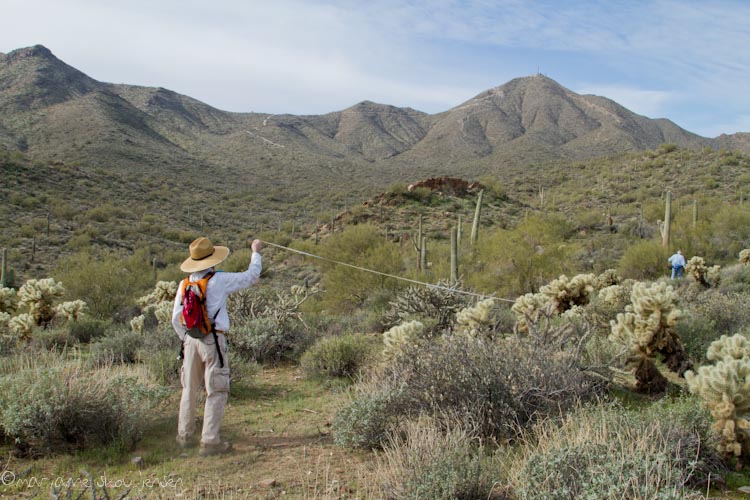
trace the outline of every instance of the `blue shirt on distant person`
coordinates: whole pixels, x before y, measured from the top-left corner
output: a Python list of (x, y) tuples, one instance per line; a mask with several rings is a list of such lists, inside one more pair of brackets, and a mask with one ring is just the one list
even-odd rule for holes
[(682, 278), (683, 271), (686, 265), (686, 260), (679, 249), (676, 254), (672, 255), (667, 261), (672, 265), (672, 270), (671, 279)]

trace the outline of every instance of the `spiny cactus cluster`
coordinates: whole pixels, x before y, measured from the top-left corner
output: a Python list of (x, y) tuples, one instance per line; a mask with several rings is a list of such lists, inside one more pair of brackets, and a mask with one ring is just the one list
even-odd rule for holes
[(614, 269), (609, 269), (594, 278), (593, 285), (595, 290), (601, 290), (605, 288), (610, 286), (619, 285), (623, 280)]
[(152, 314), (155, 316), (159, 324), (163, 326), (171, 323), (172, 310), (178, 286), (178, 282), (160, 281), (159, 280), (150, 294), (139, 298), (136, 302), (141, 309), (142, 315), (135, 318), (135, 322), (131, 321), (130, 326), (132, 331), (142, 332), (146, 316)]
[(715, 364), (700, 367), (696, 373), (688, 371), (685, 376), (690, 391), (700, 396), (715, 419), (714, 428), (720, 435), (721, 439), (718, 448), (720, 452), (738, 457), (742, 455), (746, 457), (750, 454), (750, 344), (744, 336), (738, 334), (731, 337), (724, 335), (718, 340), (713, 342), (708, 350), (707, 358)]
[(691, 367), (687, 355), (675, 330), (675, 326), (682, 313), (677, 307), (678, 297), (672, 287), (663, 282), (650, 285), (643, 283), (635, 283), (631, 294), (631, 304), (626, 307), (626, 312), (617, 315), (617, 320), (610, 322), (611, 329), (610, 340), (629, 349), (631, 354), (630, 361), (634, 366), (638, 389), (647, 392), (661, 392), (666, 386), (666, 380), (658, 371), (653, 361), (657, 353), (662, 356), (667, 367), (680, 375)]
[(16, 290), (12, 288), (8, 288), (0, 286), (0, 313), (6, 313), (10, 314), (16, 310), (18, 303), (18, 299)]
[(556, 312), (561, 314), (576, 305), (587, 305), (595, 289), (594, 283), (597, 277), (593, 274), (580, 274), (568, 279), (567, 275), (562, 275), (548, 284), (540, 288), (540, 293), (547, 296), (554, 305)]
[(54, 308), (54, 302), (64, 294), (64, 288), (62, 283), (56, 282), (53, 277), (39, 280), (33, 279), (29, 280), (18, 290), (18, 309), (25, 308), (32, 317), (37, 325), (48, 325), (53, 318), (55, 313)]
[(400, 353), (405, 346), (411, 344), (417, 339), (422, 336), (425, 328), (422, 322), (414, 320), (393, 327), (384, 333), (383, 338), (384, 346), (383, 355), (386, 360), (392, 360)]
[(30, 338), (34, 328), (37, 324), (33, 316), (28, 313), (23, 313), (10, 318), (8, 325), (12, 333), (18, 337), (25, 340)]
[(79, 299), (74, 301), (65, 302), (55, 306), (55, 316), (63, 318), (67, 321), (77, 321), (85, 314), (88, 308), (87, 303)]
[(495, 299), (485, 299), (474, 306), (465, 308), (458, 312), (456, 316), (456, 321), (459, 332), (473, 336), (477, 336), (481, 334), (490, 335), (490, 329), (495, 322), (494, 316), (496, 303)]
[(710, 267), (706, 266), (704, 259), (698, 256), (695, 256), (688, 261), (686, 265), (686, 271), (690, 274), (693, 279), (702, 285), (707, 288), (719, 286), (720, 281), (720, 266), (716, 265)]
[(744, 249), (739, 252), (739, 262), (744, 265), (750, 265), (750, 249)]
[(605, 287), (599, 290), (598, 296), (600, 301), (609, 306), (615, 308), (622, 308), (630, 302), (630, 297), (633, 287), (636, 282), (633, 280), (624, 280), (621, 283)]
[(515, 329), (516, 333), (524, 334), (528, 334), (530, 330), (530, 326), (534, 324), (544, 312), (551, 313), (555, 308), (548, 296), (540, 293), (529, 293), (517, 298), (511, 309), (516, 315), (516, 322)]
[(390, 302), (390, 308), (383, 318), (384, 326), (391, 327), (416, 318), (423, 322), (426, 326), (431, 325), (428, 329), (430, 334), (435, 334), (450, 328), (455, 320), (455, 315), (469, 303), (468, 299), (463, 295), (447, 290), (443, 287), (460, 289), (460, 283), (441, 281), (437, 284), (442, 288), (432, 287), (412, 286), (399, 293), (394, 301)]
[[(548, 284), (540, 288), (540, 292), (536, 294), (527, 294), (518, 298), (511, 309), (516, 315), (517, 322), (515, 327), (516, 333), (528, 333), (530, 325), (537, 322), (541, 314), (562, 314), (577, 306), (585, 306), (590, 302), (597, 290), (604, 286), (608, 286), (621, 280), (614, 270), (608, 270), (598, 276), (591, 274), (580, 274), (568, 279), (567, 275), (562, 275)], [(567, 316), (577, 316), (581, 311), (576, 311)]]

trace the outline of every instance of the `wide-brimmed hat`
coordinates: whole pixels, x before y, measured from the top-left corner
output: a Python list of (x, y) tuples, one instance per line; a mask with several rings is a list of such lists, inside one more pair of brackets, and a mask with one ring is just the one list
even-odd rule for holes
[(192, 273), (210, 268), (220, 263), (229, 255), (230, 251), (227, 247), (221, 246), (214, 246), (208, 238), (203, 237), (199, 237), (190, 244), (189, 250), (190, 256), (181, 264), (180, 269), (184, 272)]

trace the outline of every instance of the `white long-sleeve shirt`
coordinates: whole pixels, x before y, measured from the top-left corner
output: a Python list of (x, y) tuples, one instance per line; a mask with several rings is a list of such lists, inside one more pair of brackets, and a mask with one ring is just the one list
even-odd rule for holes
[[(217, 272), (208, 280), (206, 294), (206, 305), (208, 316), (212, 319), (216, 314), (215, 329), (223, 332), (229, 331), (230, 323), (226, 305), (226, 301), (229, 294), (250, 287), (258, 281), (262, 268), (262, 259), (259, 253), (253, 252), (247, 271), (234, 273), (226, 272)], [(180, 284), (175, 299), (172, 317), (172, 325), (182, 341), (187, 331), (185, 326), (181, 323), (182, 309), (182, 287)], [(197, 281), (204, 277), (212, 268), (190, 274), (190, 281)]]
[(686, 261), (683, 255), (681, 254), (673, 254), (668, 260), (672, 266), (673, 268), (682, 267), (686, 267)]

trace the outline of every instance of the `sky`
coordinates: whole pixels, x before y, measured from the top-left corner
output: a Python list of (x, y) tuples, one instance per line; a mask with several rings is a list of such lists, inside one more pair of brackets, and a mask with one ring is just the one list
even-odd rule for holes
[(750, 0), (615, 0), (472, 0), (115, 0), (0, 0), (0, 53), (41, 43), (66, 63), (100, 81), (167, 88), (227, 111), (268, 113), (319, 114), (341, 110), (365, 100), (436, 113), (449, 109), (486, 90), (516, 78), (542, 73), (574, 92), (607, 96), (635, 112), (653, 118), (669, 118), (683, 128), (707, 137), (750, 130)]

